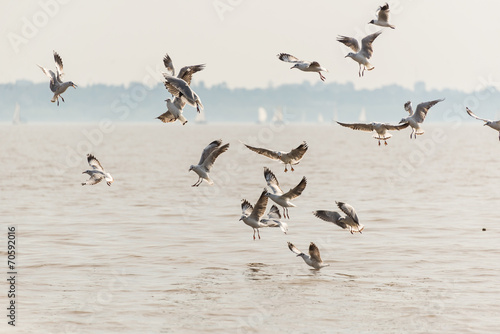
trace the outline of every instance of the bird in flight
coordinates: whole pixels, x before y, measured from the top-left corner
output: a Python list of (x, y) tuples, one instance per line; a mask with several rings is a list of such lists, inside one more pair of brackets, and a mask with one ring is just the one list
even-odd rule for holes
[(65, 92), (70, 86), (76, 89), (77, 85), (71, 81), (65, 82), (62, 81), (62, 77), (64, 73), (63, 70), (63, 64), (62, 59), (57, 52), (53, 51), (53, 53), (56, 69), (56, 73), (37, 64), (45, 74), (50, 80), (50, 84), (49, 86), (54, 95), (50, 102), (56, 102), (59, 107), (59, 96), (64, 103), (65, 101), (61, 94)]
[(339, 35), (337, 41), (341, 42), (353, 50), (354, 52), (349, 52), (345, 57), (345, 58), (349, 57), (355, 61), (359, 64), (359, 70), (358, 74), (360, 77), (365, 75), (364, 74), (365, 69), (370, 71), (375, 68), (370, 64), (369, 60), (373, 53), (372, 42), (381, 34), (381, 31), (376, 32), (363, 38), (361, 42), (361, 48), (359, 47), (359, 43), (355, 38), (344, 36)]
[(326, 79), (321, 72), (328, 72), (328, 70), (320, 65), (317, 61), (308, 61), (300, 60), (296, 57), (292, 55), (285, 53), (280, 53), (276, 56), (282, 61), (291, 63), (295, 64), (290, 69), (296, 68), (302, 71), (307, 72), (317, 72), (319, 75), (321, 80), (323, 81)]

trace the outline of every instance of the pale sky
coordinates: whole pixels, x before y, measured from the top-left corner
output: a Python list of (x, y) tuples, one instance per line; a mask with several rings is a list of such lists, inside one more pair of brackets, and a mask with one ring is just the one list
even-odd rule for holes
[[(472, 91), (488, 82), (500, 88), (500, 65), (500, 44), (497, 40), (500, 30), (499, 10), (500, 2), (483, 0), (475, 1), (398, 0), (390, 1), (392, 23), (396, 26), (395, 30), (368, 25), (383, 1), (364, 0), (348, 1), (302, 1), (238, 0), (102, 1), (50, 0), (26, 1), (2, 0), (0, 4), (1, 49), (0, 56), (0, 83), (12, 82), (22, 79), (37, 82), (48, 81), (36, 64), (54, 69), (52, 50), (56, 50), (63, 58), (66, 80), (70, 80), (81, 86), (98, 83), (126, 85), (133, 81), (154, 83), (149, 72), (161, 72), (162, 57), (167, 51), (171, 56), (177, 69), (185, 65), (206, 63), (207, 67), (193, 79), (198, 83), (202, 81), (209, 86), (225, 82), (229, 87), (260, 88), (288, 83), (319, 82), (317, 73), (304, 73), (277, 59), (277, 53), (285, 52), (306, 60), (315, 60), (328, 69), (326, 82), (352, 83), (358, 88), (377, 88), (385, 85), (396, 84), (411, 88), (416, 81), (424, 81), (429, 88), (450, 88)], [(359, 38), (378, 30), (384, 30), (373, 44), (374, 52), (371, 62), (376, 68), (359, 79), (357, 63), (344, 57), (350, 50), (334, 39), (340, 34)]]

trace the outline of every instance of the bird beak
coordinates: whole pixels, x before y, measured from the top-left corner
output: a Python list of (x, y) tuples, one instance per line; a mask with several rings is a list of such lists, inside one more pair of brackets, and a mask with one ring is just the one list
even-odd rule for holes
[(347, 55), (343, 58), (347, 58), (349, 56)]
[(76, 89), (77, 85), (75, 84), (71, 85), (74, 86), (72, 87)]
[(295, 256), (298, 257), (301, 255), (299, 254), (297, 255)]

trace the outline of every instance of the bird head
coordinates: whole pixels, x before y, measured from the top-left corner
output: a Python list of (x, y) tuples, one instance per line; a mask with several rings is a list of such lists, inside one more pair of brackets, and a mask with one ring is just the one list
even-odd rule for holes
[(295, 64), (289, 69), (298, 68), (298, 64)]
[(406, 118), (402, 118), (400, 122), (398, 123), (401, 124), (407, 123), (407, 122)]
[(372, 21), (368, 22), (368, 24), (374, 24), (375, 21), (374, 20), (370, 20)]
[(194, 170), (194, 167), (196, 166), (192, 165), (191, 165), (188, 172)]
[(242, 215), (239, 220), (240, 221), (248, 217), (246, 215)]
[(70, 85), (74, 88), (76, 89), (77, 85), (70, 81)]
[(350, 52), (344, 57), (347, 58), (348, 57), (353, 58), (354, 54), (355, 53)]

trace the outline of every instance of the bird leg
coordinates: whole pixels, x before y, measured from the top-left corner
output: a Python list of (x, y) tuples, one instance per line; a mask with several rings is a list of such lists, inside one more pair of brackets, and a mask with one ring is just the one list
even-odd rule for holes
[(361, 76), (361, 64), (359, 64), (359, 69), (358, 74), (360, 78)]
[(64, 98), (61, 96), (60, 97), (63, 102), (65, 102)]
[(200, 176), (196, 183), (192, 185), (192, 187), (196, 187), (200, 185), (202, 180)]
[(260, 234), (259, 228), (258, 230), (257, 228), (258, 238), (261, 239)]
[(294, 170), (294, 169), (292, 165), (290, 165), (292, 173)]
[(366, 68), (363, 64), (363, 67), (362, 76), (364, 76), (364, 73)]
[(386, 140), (384, 140), (385, 145), (388, 145)]
[(252, 230), (254, 230), (253, 237), (254, 241), (256, 239), (255, 236), (255, 229)]
[(318, 73), (319, 75), (321, 80), (324, 81), (325, 81), (325, 77), (319, 72)]
[(285, 167), (284, 172), (287, 172), (288, 170), (286, 165), (285, 163)]
[(378, 140), (378, 146), (382, 145), (381, 144), (380, 140)]

